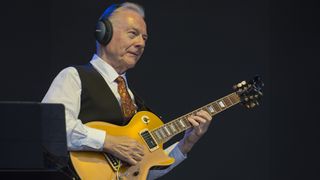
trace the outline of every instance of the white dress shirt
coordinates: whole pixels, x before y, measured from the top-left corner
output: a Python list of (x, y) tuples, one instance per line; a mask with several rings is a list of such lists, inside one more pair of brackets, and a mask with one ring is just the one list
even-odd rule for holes
[[(68, 150), (73, 151), (86, 150), (91, 151), (102, 151), (106, 135), (105, 131), (92, 128), (84, 125), (78, 117), (80, 112), (81, 98), (81, 81), (77, 70), (73, 67), (69, 67), (62, 70), (53, 81), (47, 93), (41, 102), (46, 103), (62, 103), (65, 107), (67, 140)], [(117, 84), (114, 80), (119, 76), (115, 69), (95, 54), (90, 62), (97, 71), (101, 74), (120, 104), (120, 96), (117, 90)], [(169, 167), (163, 170), (151, 170), (147, 179), (152, 179), (159, 177), (168, 172), (174, 167), (186, 158), (175, 143), (175, 144), (166, 149), (170, 156), (175, 158), (176, 162)], [(131, 97), (133, 97), (133, 95), (127, 83), (128, 90)], [(127, 84), (125, 74), (120, 75), (124, 78)]]

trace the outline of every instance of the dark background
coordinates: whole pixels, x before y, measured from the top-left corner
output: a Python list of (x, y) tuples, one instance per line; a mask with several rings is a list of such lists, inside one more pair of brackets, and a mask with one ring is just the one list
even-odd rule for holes
[[(135, 89), (156, 112), (167, 122), (181, 115), (232, 92), (232, 85), (241, 81), (252, 78), (255, 74), (260, 74), (265, 82), (264, 95), (261, 106), (249, 111), (239, 105), (215, 117), (215, 122), (201, 141), (194, 147), (187, 160), (162, 179), (209, 179), (224, 180), (239, 179), (243, 180), (272, 179), (319, 179), (319, 122), (317, 117), (319, 84), (318, 76), (319, 44), (319, 27), (320, 7), (318, 1), (262, 0), (248, 0), (244, 1), (230, 0), (219, 1), (199, 0), (143, 1), (136, 1), (145, 7), (149, 36), (145, 53), (135, 69), (128, 72), (131, 88)], [(0, 10), (1, 27), (0, 32), (1, 63), (0, 80), (0, 101), (41, 101), (56, 74), (63, 68), (71, 65), (87, 63), (95, 51), (95, 41), (93, 35), (94, 26), (101, 13), (112, 2), (93, 0), (88, 1), (64, 0), (45, 1), (35, 0), (21, 1), (8, 1), (1, 5)]]

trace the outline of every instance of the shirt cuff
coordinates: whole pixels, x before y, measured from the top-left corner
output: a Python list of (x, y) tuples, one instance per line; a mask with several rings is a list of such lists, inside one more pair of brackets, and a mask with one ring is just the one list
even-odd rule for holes
[(170, 157), (174, 157), (175, 159), (175, 163), (173, 164), (177, 165), (181, 163), (181, 162), (187, 158), (187, 155), (182, 153), (179, 147), (178, 146), (177, 144), (174, 148), (169, 154)]
[(104, 142), (105, 140), (106, 132), (102, 130), (97, 129), (88, 127), (85, 127), (87, 131), (87, 136), (84, 140), (82, 145), (86, 146), (93, 149), (93, 150), (102, 151), (103, 149)]

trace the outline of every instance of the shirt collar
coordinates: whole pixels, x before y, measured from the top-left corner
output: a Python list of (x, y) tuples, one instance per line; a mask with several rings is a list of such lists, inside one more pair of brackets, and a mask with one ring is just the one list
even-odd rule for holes
[[(95, 53), (90, 62), (94, 67), (97, 70), (110, 82), (114, 82), (115, 80), (119, 75), (113, 67), (98, 56)], [(119, 76), (121, 76), (126, 80), (125, 73)]]

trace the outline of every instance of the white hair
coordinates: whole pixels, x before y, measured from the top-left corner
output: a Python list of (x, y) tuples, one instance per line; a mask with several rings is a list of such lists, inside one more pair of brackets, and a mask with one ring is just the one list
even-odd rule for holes
[(111, 15), (111, 17), (113, 13), (124, 10), (131, 10), (137, 12), (141, 17), (145, 18), (145, 12), (143, 7), (135, 3), (130, 2), (126, 2), (121, 4), (120, 5)]

